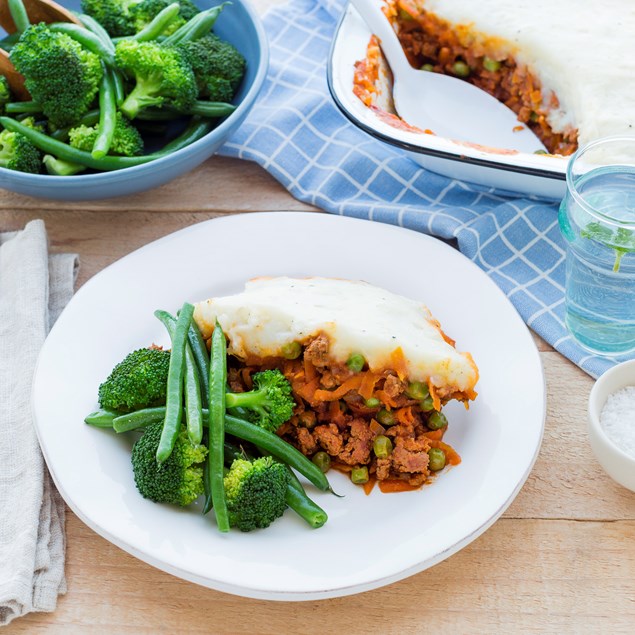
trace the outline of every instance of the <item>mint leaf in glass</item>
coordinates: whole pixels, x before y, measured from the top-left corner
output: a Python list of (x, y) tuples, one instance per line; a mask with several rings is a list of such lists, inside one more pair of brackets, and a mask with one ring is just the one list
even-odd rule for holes
[(614, 232), (609, 228), (596, 221), (587, 225), (581, 232), (580, 237), (594, 240), (614, 250), (616, 254), (613, 271), (618, 273), (623, 256), (627, 253), (635, 253), (635, 232), (625, 228), (619, 228)]

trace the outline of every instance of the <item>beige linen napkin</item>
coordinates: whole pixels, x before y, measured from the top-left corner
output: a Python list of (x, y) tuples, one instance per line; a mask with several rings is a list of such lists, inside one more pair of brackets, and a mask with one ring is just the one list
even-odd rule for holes
[(50, 327), (72, 295), (77, 269), (77, 256), (70, 254), (49, 255), (44, 222), (37, 220), (29, 223), (23, 231), (0, 234), (0, 625), (32, 611), (52, 611), (56, 606), (58, 596), (66, 591), (64, 571), (65, 542), (64, 527), (64, 505), (50, 478), (39, 447), (32, 419), (30, 399), (32, 379), (38, 354)]

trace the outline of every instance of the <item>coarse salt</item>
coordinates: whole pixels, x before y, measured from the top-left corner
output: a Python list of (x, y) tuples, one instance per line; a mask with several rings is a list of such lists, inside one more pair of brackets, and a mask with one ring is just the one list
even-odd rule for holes
[(601, 412), (600, 419), (601, 426), (612, 441), (631, 457), (635, 458), (635, 386), (628, 386), (613, 393), (609, 396)]

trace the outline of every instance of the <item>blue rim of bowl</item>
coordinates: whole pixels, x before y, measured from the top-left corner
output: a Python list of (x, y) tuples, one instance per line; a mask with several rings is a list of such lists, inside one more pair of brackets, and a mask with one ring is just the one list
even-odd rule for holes
[(327, 66), (327, 84), (332, 98), (342, 113), (357, 127), (378, 140), (414, 153), (485, 167), (561, 181), (565, 181), (566, 177), (565, 173), (547, 170), (533, 167), (504, 164), (500, 162), (477, 157), (471, 157), (464, 154), (430, 148), (402, 141), (378, 131), (356, 117), (340, 100), (334, 87), (333, 76), (334, 70), (333, 56), (336, 43), (339, 37), (340, 31), (347, 16), (347, 11), (343, 11), (331, 43)]
[(40, 185), (56, 183), (66, 186), (85, 184), (90, 179), (92, 185), (111, 180), (114, 175), (125, 175), (125, 179), (134, 178), (141, 172), (145, 172), (149, 166), (160, 167), (177, 159), (185, 153), (205, 144), (207, 138), (212, 134), (223, 134), (226, 128), (230, 127), (235, 119), (240, 117), (251, 108), (264, 82), (268, 70), (269, 54), (269, 45), (261, 18), (249, 0), (240, 0), (255, 28), (261, 51), (259, 63), (252, 85), (245, 96), (238, 105), (235, 111), (229, 115), (217, 126), (198, 140), (166, 156), (138, 165), (127, 168), (62, 177), (55, 175), (25, 173), (0, 167), (0, 177), (7, 176), (14, 182), (32, 185), (36, 183)]

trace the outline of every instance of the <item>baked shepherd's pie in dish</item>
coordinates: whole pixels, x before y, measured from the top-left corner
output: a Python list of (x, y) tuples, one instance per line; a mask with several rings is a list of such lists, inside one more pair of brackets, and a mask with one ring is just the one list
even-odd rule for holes
[[(384, 12), (396, 30), (410, 63), (416, 68), (451, 75), (479, 86), (507, 105), (542, 141), (549, 154), (533, 155), (502, 148), (487, 148), (436, 136), (433, 129), (416, 129), (399, 119), (392, 106), (390, 70), (381, 53), (380, 43), (367, 29), (355, 11), (350, 7), (338, 29), (331, 54), (329, 82), (334, 99), (347, 116), (370, 134), (413, 153), (412, 158), (443, 173), (451, 173), (452, 166), (438, 161), (432, 167), (430, 157), (460, 161), (465, 165), (455, 167), (454, 176), (472, 180), (526, 190), (558, 196), (560, 189), (544, 179), (564, 180), (567, 158), (580, 146), (598, 137), (632, 133), (635, 129), (635, 69), (630, 62), (635, 49), (632, 36), (635, 31), (635, 4), (621, 0), (609, 0), (601, 6), (575, 0), (517, 0), (513, 2), (490, 0), (385, 0)], [(467, 164), (505, 170), (508, 178), (485, 171), (469, 172)], [(509, 172), (539, 177), (544, 180), (516, 179)]]

